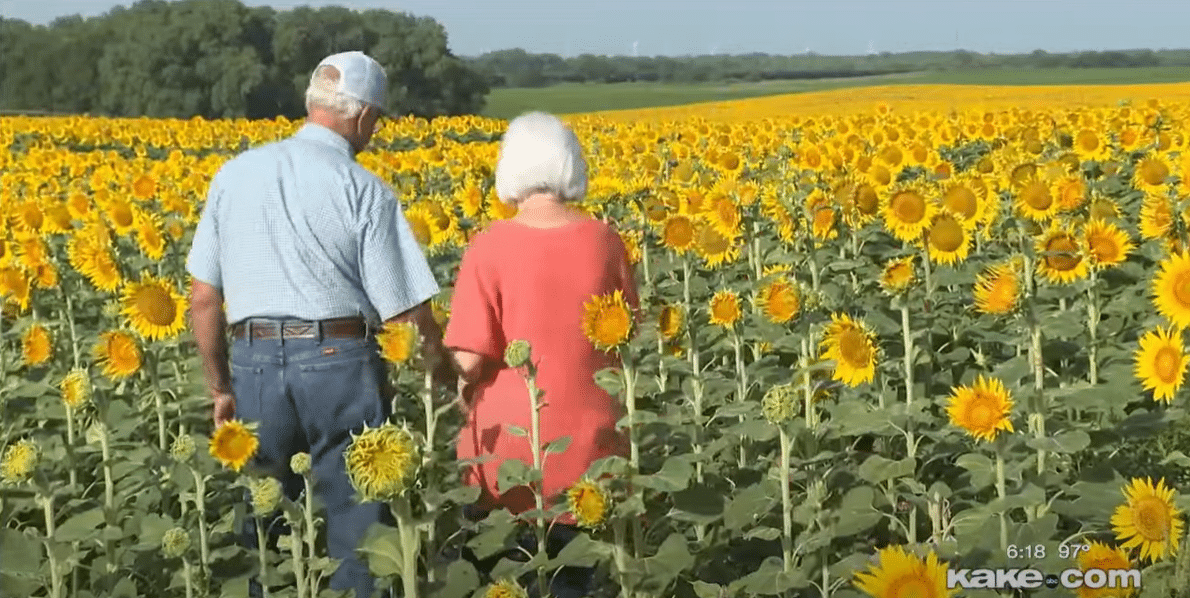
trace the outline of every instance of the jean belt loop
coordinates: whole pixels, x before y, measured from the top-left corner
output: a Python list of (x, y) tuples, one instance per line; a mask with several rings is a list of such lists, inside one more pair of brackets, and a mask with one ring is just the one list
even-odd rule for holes
[(324, 339), (323, 324), (324, 320), (314, 320), (315, 336), (315, 340), (316, 344), (321, 345)]
[(253, 342), (253, 336), (252, 329), (253, 319), (249, 317), (245, 322), (244, 326), (246, 334), (247, 343), (250, 347)]
[(277, 337), (279, 341), (280, 346), (283, 347), (285, 346), (285, 324), (287, 320), (284, 318), (279, 318), (274, 322), (277, 327)]

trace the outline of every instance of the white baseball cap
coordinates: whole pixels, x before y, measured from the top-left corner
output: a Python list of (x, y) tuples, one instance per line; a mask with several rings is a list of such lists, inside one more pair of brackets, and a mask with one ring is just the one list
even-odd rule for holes
[(340, 74), (337, 91), (370, 105), (384, 112), (387, 98), (387, 76), (382, 66), (374, 59), (359, 51), (349, 51), (331, 55), (323, 59), (315, 70), (328, 65), (337, 69)]

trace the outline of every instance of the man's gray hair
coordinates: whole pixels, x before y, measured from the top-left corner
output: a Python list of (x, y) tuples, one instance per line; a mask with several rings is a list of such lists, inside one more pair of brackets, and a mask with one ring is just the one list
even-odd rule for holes
[(511, 121), (503, 137), (495, 177), (496, 192), (500, 200), (507, 204), (515, 204), (536, 192), (554, 193), (565, 201), (580, 201), (586, 196), (588, 180), (588, 168), (580, 142), (574, 132), (555, 116), (541, 112), (529, 112)]
[(333, 66), (323, 65), (316, 70), (306, 91), (305, 96), (307, 113), (317, 108), (328, 110), (345, 119), (354, 119), (362, 113), (364, 105), (361, 101), (341, 93), (336, 90), (340, 76), (338, 69)]

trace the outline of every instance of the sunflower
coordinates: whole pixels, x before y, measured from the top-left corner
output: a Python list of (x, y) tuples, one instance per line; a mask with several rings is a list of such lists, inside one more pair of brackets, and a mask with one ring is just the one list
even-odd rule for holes
[(1054, 195), (1056, 196), (1059, 211), (1068, 212), (1076, 210), (1086, 203), (1088, 192), (1086, 182), (1081, 175), (1070, 175), (1061, 178), (1054, 184)]
[(1111, 524), (1118, 540), (1124, 541), (1121, 548), (1126, 549), (1139, 547), (1141, 560), (1154, 561), (1176, 556), (1179, 541), (1182, 535), (1183, 523), (1180, 510), (1174, 505), (1174, 490), (1166, 487), (1163, 479), (1154, 484), (1151, 479), (1132, 479), (1124, 491), (1126, 502), (1117, 507), (1111, 518)]
[(875, 343), (875, 336), (861, 321), (855, 320), (845, 314), (832, 314), (832, 320), (823, 333), (823, 339), (820, 344), (820, 359), (834, 361), (832, 378), (849, 386), (856, 387), (863, 383), (873, 381), (875, 373), (875, 366), (878, 350)]
[(1083, 257), (1083, 245), (1081, 236), (1069, 231), (1067, 227), (1060, 226), (1055, 220), (1046, 232), (1037, 239), (1036, 250), (1038, 256), (1037, 273), (1053, 284), (1067, 284), (1086, 277), (1089, 272), (1089, 261)]
[(528, 592), (515, 581), (509, 578), (505, 578), (489, 586), (487, 590), (483, 593), (483, 598), (529, 598)]
[(10, 485), (17, 485), (30, 480), (36, 470), (41, 453), (37, 444), (29, 439), (23, 439), (8, 446), (0, 459), (0, 481)]
[(1084, 229), (1085, 242), (1089, 252), (1089, 256), (1093, 264), (1100, 267), (1109, 267), (1117, 265), (1126, 260), (1129, 253), (1134, 247), (1128, 233), (1112, 223), (1094, 218)]
[(1186, 355), (1180, 331), (1171, 328), (1163, 328), (1146, 332), (1139, 341), (1139, 346), (1135, 353), (1135, 377), (1142, 382), (1144, 390), (1153, 390), (1153, 399), (1170, 403), (1183, 383), (1187, 367), (1190, 363), (1190, 355)]
[(714, 294), (709, 303), (709, 317), (710, 323), (727, 328), (733, 327), (740, 319), (742, 315), (739, 296), (734, 292), (726, 290), (720, 290)]
[(484, 211), (485, 196), (482, 190), (476, 184), (472, 183), (466, 186), (463, 190), (460, 197), (459, 204), (465, 217), (471, 219), (477, 219)]
[(233, 420), (221, 424), (212, 435), (209, 442), (209, 453), (223, 465), (230, 468), (238, 473), (256, 453), (259, 447), (259, 441), (255, 433), (254, 429), (237, 420)]
[(695, 238), (695, 229), (693, 220), (686, 214), (673, 214), (666, 218), (663, 224), (660, 237), (663, 246), (680, 254), (686, 252), (694, 246)]
[(605, 351), (610, 351), (628, 342), (633, 330), (633, 319), (630, 307), (623, 296), (622, 291), (617, 290), (610, 294), (595, 296), (585, 303), (582, 324), (583, 332), (596, 348)]
[(717, 190), (711, 197), (705, 215), (709, 223), (715, 228), (717, 232), (726, 237), (730, 237), (738, 234), (742, 219), (739, 208), (734, 200), (725, 193)]
[(142, 337), (151, 340), (171, 339), (177, 337), (186, 326), (186, 301), (177, 291), (174, 285), (163, 279), (155, 277), (147, 273), (142, 273), (140, 282), (126, 283), (121, 294), (121, 314), (127, 317), (133, 330)]
[(25, 332), (22, 337), (22, 354), (25, 364), (30, 366), (42, 364), (49, 360), (52, 355), (52, 344), (49, 332), (41, 323), (33, 323)]
[(1021, 277), (1018, 267), (1018, 263), (1016, 259), (988, 267), (977, 279), (973, 292), (976, 308), (980, 313), (996, 315), (1002, 315), (1012, 312), (1017, 306), (1020, 298), (1021, 288)]
[(836, 226), (836, 213), (831, 201), (821, 189), (814, 189), (805, 200), (805, 209), (810, 225), (811, 232), (815, 239), (822, 241), (830, 240), (838, 237), (838, 230)]
[(726, 263), (734, 261), (738, 255), (737, 238), (722, 234), (716, 227), (704, 222), (699, 222), (695, 235), (696, 241), (695, 250), (709, 268), (716, 268)]
[(985, 219), (988, 206), (986, 189), (981, 186), (978, 180), (970, 177), (965, 177), (947, 182), (942, 188), (942, 193), (940, 201), (942, 207), (959, 218), (964, 224), (971, 226)]
[(896, 295), (905, 292), (915, 279), (915, 272), (914, 267), (915, 256), (911, 255), (886, 263), (881, 276), (880, 284), (884, 291), (890, 295)]
[(1179, 254), (1172, 255), (1163, 261), (1153, 283), (1154, 302), (1159, 312), (1178, 328), (1185, 328), (1190, 327), (1190, 254), (1184, 252)]
[(27, 273), (18, 267), (0, 268), (0, 296), (5, 299), (4, 304), (14, 305), (23, 311), (29, 308), (31, 297), (31, 282)]
[(143, 212), (135, 228), (137, 243), (143, 255), (151, 260), (159, 260), (163, 257), (165, 249), (165, 240), (161, 218), (157, 214), (149, 212)]
[(417, 445), (409, 431), (390, 423), (386, 423), (376, 428), (365, 427), (359, 435), (352, 435), (352, 440), (345, 453), (346, 466), (351, 482), (358, 492), (362, 502), (373, 502), (389, 500), (401, 495), (412, 485), (420, 459)]
[(410, 322), (386, 322), (376, 338), (380, 348), (381, 355), (389, 362), (398, 365), (403, 364), (410, 360), (415, 354), (419, 338), (418, 331), (416, 325)]
[(583, 479), (578, 482), (567, 491), (568, 509), (579, 527), (589, 529), (598, 529), (607, 521), (611, 511), (612, 501), (609, 492), (599, 484), (589, 479)]
[(139, 371), (141, 364), (141, 352), (134, 338), (126, 332), (120, 331), (107, 331), (102, 333), (93, 350), (94, 355), (103, 369), (104, 375), (117, 380), (129, 377)]
[(855, 587), (874, 598), (947, 598), (955, 595), (954, 591), (947, 588), (947, 565), (939, 560), (932, 551), (923, 560), (902, 546), (891, 546), (880, 550), (878, 556), (878, 565), (870, 565), (868, 571), (856, 574)]
[(1035, 222), (1044, 222), (1056, 216), (1061, 209), (1057, 185), (1046, 180), (1038, 175), (1031, 175), (1021, 182), (1017, 187), (1015, 192), (1014, 205), (1020, 215)]
[(782, 276), (771, 281), (761, 288), (756, 299), (761, 311), (770, 322), (779, 323), (789, 322), (798, 312), (800, 308), (800, 298), (796, 287), (789, 278)]
[(973, 437), (992, 442), (1000, 431), (1013, 432), (1013, 427), (1009, 417), (1014, 404), (1010, 395), (1000, 380), (980, 375), (972, 386), (961, 386), (953, 389), (947, 410), (952, 424), (962, 428)]
[(934, 219), (926, 234), (927, 245), (930, 258), (934, 263), (953, 264), (965, 260), (969, 253), (971, 242), (971, 236), (966, 228), (960, 220), (949, 213), (939, 213)]
[[(1080, 570), (1085, 572), (1092, 570), (1098, 570), (1106, 572), (1131, 570), (1134, 565), (1122, 549), (1090, 540), (1078, 554), (1077, 561)], [(1136, 594), (1137, 588), (1118, 587), (1093, 589), (1088, 587), (1082, 587), (1077, 590), (1079, 598), (1123, 598)]]
[(667, 304), (662, 307), (658, 316), (658, 331), (662, 340), (666, 342), (671, 342), (675, 340), (684, 328), (684, 313), (681, 305), (671, 304)]
[(432, 216), (427, 208), (421, 205), (413, 205), (404, 210), (403, 214), (413, 236), (420, 246), (427, 248), (430, 247), (433, 241), (433, 229), (431, 223)]
[(1073, 136), (1072, 149), (1080, 161), (1102, 161), (1111, 156), (1111, 148), (1107, 140), (1093, 129), (1082, 129)]
[(1137, 189), (1148, 192), (1163, 192), (1169, 187), (1171, 172), (1171, 168), (1168, 160), (1158, 154), (1152, 154), (1143, 158), (1135, 165), (1132, 180), (1133, 184)]
[(65, 376), (60, 385), (60, 389), (63, 403), (71, 409), (77, 410), (90, 401), (92, 394), (91, 382), (87, 371), (82, 369), (74, 369)]
[(908, 187), (900, 187), (892, 190), (888, 195), (883, 207), (883, 213), (885, 224), (890, 233), (900, 240), (906, 242), (918, 242), (930, 226), (934, 213), (933, 203), (927, 200), (924, 191)]
[(1168, 197), (1160, 194), (1148, 193), (1143, 200), (1140, 213), (1139, 230), (1142, 237), (1149, 240), (1162, 240), (1169, 234), (1172, 229), (1174, 219), (1172, 207)]
[(251, 479), (248, 484), (254, 514), (260, 516), (266, 516), (276, 511), (283, 495), (283, 491), (280, 481), (270, 476)]

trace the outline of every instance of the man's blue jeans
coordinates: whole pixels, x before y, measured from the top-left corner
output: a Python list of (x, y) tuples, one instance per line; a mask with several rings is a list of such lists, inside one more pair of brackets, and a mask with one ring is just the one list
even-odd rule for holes
[[(371, 598), (375, 584), (366, 565), (354, 553), (370, 525), (392, 520), (385, 504), (377, 503), (359, 504), (345, 469), (344, 453), (351, 440), (351, 433), (384, 424), (391, 413), (392, 390), (388, 380), (387, 369), (374, 339), (252, 339), (236, 339), (232, 347), (232, 374), (238, 420), (259, 422), (257, 433), (260, 444), (253, 466), (281, 480), (287, 496), (296, 501), (304, 487), (302, 479), (290, 471), (290, 457), (299, 452), (310, 453), (315, 493), (325, 507), (327, 548), (330, 558), (343, 560), (329, 582), (334, 590), (355, 589), (357, 598)], [(257, 545), (254, 517), (247, 517), (242, 541), (253, 550)], [(275, 517), (266, 521), (272, 546), (285, 527)], [(254, 596), (259, 590), (259, 584), (254, 581), (250, 588)]]

